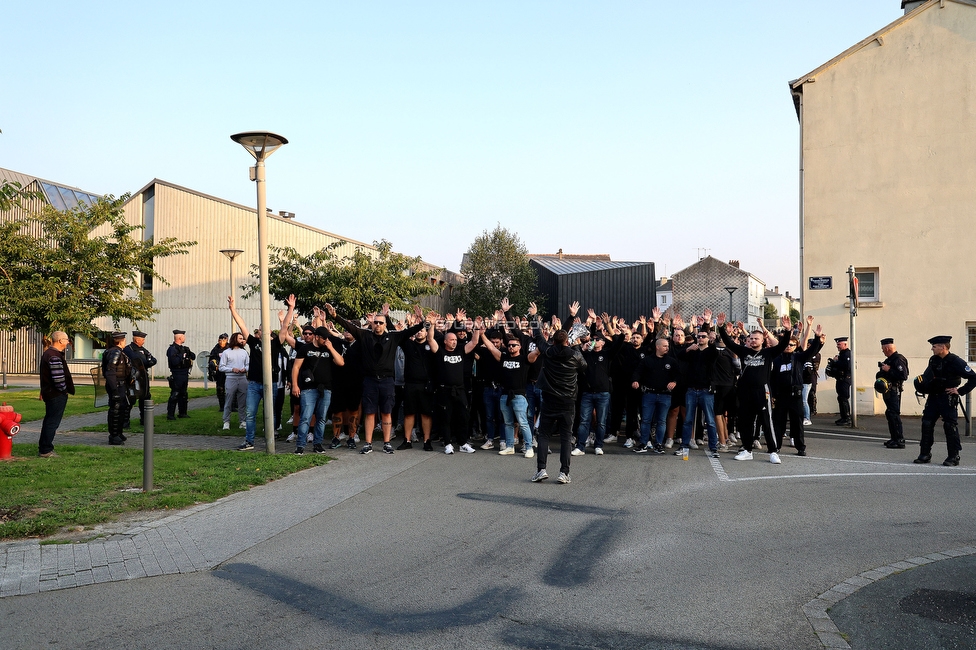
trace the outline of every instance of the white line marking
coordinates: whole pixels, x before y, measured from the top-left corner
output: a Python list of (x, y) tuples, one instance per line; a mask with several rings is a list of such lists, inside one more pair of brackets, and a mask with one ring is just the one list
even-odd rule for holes
[(854, 473), (838, 473), (816, 474), (786, 475), (781, 475), (727, 479), (732, 482), (767, 480), (793, 478), (811, 478), (834, 477), (863, 476), (976, 476), (976, 473), (936, 472), (856, 472)]

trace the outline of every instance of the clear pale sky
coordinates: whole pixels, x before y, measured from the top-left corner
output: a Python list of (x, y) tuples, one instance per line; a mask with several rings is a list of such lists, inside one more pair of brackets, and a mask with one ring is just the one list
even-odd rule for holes
[(724, 261), (734, 259), (771, 286), (798, 294), (798, 124), (787, 84), (903, 15), (899, 0), (718, 0), (647, 2), (198, 2), (138, 3), (8, 2), (1, 13), (0, 166), (99, 193), (121, 195), (157, 178), (245, 205), (256, 204), (247, 169), (254, 161), (228, 135), (245, 130), (271, 130), (291, 140), (267, 161), (268, 207), (295, 212), (299, 221), (360, 241), (391, 240), (397, 250), (458, 271), (462, 255), (478, 234), (499, 224), (517, 233), (531, 252), (609, 253), (615, 260), (656, 261), (658, 275), (674, 273), (708, 253)]

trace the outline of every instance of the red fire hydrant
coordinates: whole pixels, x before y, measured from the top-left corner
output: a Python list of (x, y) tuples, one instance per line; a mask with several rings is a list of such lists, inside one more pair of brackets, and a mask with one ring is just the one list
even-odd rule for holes
[(0, 407), (0, 460), (6, 460), (11, 458), (12, 444), (13, 436), (19, 432), (22, 415), (14, 412), (14, 408), (4, 402)]

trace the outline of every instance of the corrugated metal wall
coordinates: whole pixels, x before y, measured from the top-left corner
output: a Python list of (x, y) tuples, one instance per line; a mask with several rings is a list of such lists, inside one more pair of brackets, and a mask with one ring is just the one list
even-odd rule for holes
[(547, 296), (544, 314), (565, 318), (568, 313), (568, 305), (575, 301), (580, 301), (583, 318), (587, 308), (593, 308), (597, 313), (606, 312), (611, 315), (621, 315), (631, 322), (641, 315), (649, 316), (656, 303), (655, 289), (656, 285), (654, 263), (607, 270), (558, 275), (533, 262), (538, 274), (538, 287), (540, 292)]

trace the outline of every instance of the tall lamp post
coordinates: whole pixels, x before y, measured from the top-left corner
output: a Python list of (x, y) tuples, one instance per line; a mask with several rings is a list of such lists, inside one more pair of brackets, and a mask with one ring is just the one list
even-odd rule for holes
[[(232, 296), (232, 297), (236, 295), (234, 283), (234, 259), (245, 251), (238, 249), (221, 249), (220, 252), (226, 256), (230, 262), (230, 290), (228, 295)], [(231, 327), (228, 334), (233, 334), (235, 326), (233, 316), (231, 316)]]
[(256, 160), (256, 165), (250, 169), (250, 179), (256, 182), (257, 190), (257, 209), (261, 324), (262, 368), (264, 395), (264, 421), (267, 453), (275, 454), (274, 433), (274, 406), (272, 378), (271, 343), (271, 326), (268, 269), (267, 214), (264, 160), (282, 146), (288, 143), (287, 139), (274, 133), (260, 131), (240, 133), (230, 136), (232, 140), (243, 146)]
[(733, 316), (733, 303), (732, 294), (736, 291), (738, 287), (725, 287), (725, 289), (729, 294), (730, 303), (729, 312), (729, 319), (728, 317), (729, 322), (735, 322)]

